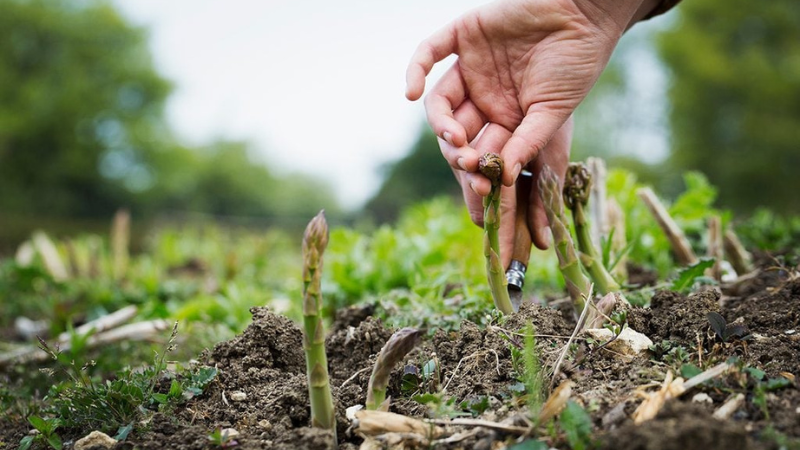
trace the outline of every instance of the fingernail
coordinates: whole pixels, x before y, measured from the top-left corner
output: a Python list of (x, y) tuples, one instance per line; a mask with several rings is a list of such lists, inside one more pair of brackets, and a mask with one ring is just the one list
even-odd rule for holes
[(475, 188), (474, 183), (475, 182), (469, 182), (470, 189), (475, 193), (478, 194)]
[(522, 167), (520, 163), (517, 163), (514, 167), (512, 172), (512, 176), (513, 180), (516, 180), (518, 177), (521, 171)]
[(462, 170), (467, 171), (466, 163), (465, 158), (461, 157), (457, 159), (457, 164)]
[(444, 140), (448, 142), (450, 145), (454, 145), (452, 140), (452, 136), (450, 132), (446, 131), (445, 131), (442, 136)]

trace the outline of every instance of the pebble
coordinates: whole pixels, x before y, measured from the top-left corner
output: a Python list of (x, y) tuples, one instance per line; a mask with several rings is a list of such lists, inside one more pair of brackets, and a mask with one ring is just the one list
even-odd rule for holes
[(713, 399), (705, 393), (698, 393), (692, 398), (692, 402), (697, 403), (707, 403), (711, 404), (713, 403)]
[(272, 429), (272, 425), (268, 420), (264, 419), (260, 421), (259, 420), (258, 425), (259, 427), (267, 431), (269, 431)]
[(81, 450), (98, 447), (109, 449), (116, 445), (117, 441), (104, 433), (97, 431), (92, 431), (91, 433), (75, 442), (74, 449), (77, 450)]
[(232, 401), (240, 402), (246, 400), (248, 395), (244, 392), (240, 391), (237, 391), (230, 394), (230, 397)]
[(240, 434), (236, 429), (232, 428), (226, 428), (221, 430), (222, 437), (223, 436), (227, 436), (228, 439), (232, 439), (238, 437)]

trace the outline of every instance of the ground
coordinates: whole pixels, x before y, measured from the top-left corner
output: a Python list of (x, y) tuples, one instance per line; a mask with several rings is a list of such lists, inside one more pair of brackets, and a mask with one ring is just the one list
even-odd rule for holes
[[(555, 382), (574, 381), (572, 398), (590, 414), (593, 430), (589, 445), (617, 450), (640, 449), (780, 449), (781, 439), (800, 439), (800, 396), (795, 379), (800, 373), (800, 281), (787, 271), (766, 271), (743, 286), (702, 290), (689, 296), (665, 290), (655, 293), (648, 308), (632, 308), (627, 319), (630, 327), (648, 336), (660, 348), (639, 359), (623, 360), (605, 349), (591, 350), (599, 345), (579, 340)], [(331, 433), (311, 428), (301, 330), (292, 322), (266, 308), (252, 308), (253, 322), (242, 334), (201, 354), (198, 364), (218, 367), (219, 374), (203, 395), (168, 413), (156, 413), (143, 428), (116, 446), (122, 449), (210, 449), (209, 435), (214, 429), (234, 428), (241, 434), (234, 439), (241, 449), (332, 448)], [(442, 407), (433, 410), (411, 398), (414, 393), (400, 386), (406, 367), (422, 368), (429, 360), (437, 363), (432, 379), (415, 389), (442, 393), (440, 397), (456, 399), (449, 411), (471, 411), (466, 405), (485, 402), (476, 418), (517, 424), (529, 410), (518, 394), (520, 389), (511, 348), (523, 346), (520, 336), (529, 322), (535, 327), (540, 364), (551, 369), (576, 322), (570, 313), (527, 303), (520, 312), (484, 329), (465, 321), (456, 331), (429, 330), (423, 343), (407, 357), (407, 365), (395, 368), (389, 390), (393, 412), (419, 418), (445, 418)], [(380, 349), (393, 332), (373, 317), (370, 307), (354, 307), (339, 313), (326, 341), (335, 406), (339, 449), (357, 449), (364, 440), (350, 428), (345, 409), (364, 402), (370, 371)], [(736, 356), (735, 369), (667, 403), (655, 419), (634, 426), (630, 416), (642, 399), (636, 392), (649, 385), (652, 392), (670, 370), (679, 374), (689, 364), (703, 369)], [(517, 435), (481, 428), (466, 439), (434, 448), (501, 448), (522, 440)], [(750, 336), (723, 341), (714, 333), (706, 316), (711, 310), (719, 313), (729, 322), (744, 323)], [(745, 402), (729, 419), (717, 420), (711, 415), (731, 394), (745, 393)], [(556, 448), (568, 448), (561, 428), (543, 425), (536, 430), (535, 437)], [(18, 442), (29, 430), (25, 423), (0, 423), (0, 442)], [(777, 390), (760, 389), (771, 379), (790, 380)], [(76, 439), (92, 430), (71, 430), (64, 434)], [(761, 381), (752, 375), (755, 368), (764, 372)], [(711, 401), (692, 401), (703, 392)]]

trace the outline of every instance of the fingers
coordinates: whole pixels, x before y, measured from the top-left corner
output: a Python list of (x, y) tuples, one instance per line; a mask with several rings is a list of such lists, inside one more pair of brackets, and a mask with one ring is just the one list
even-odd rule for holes
[[(563, 180), (568, 164), (571, 145), (573, 126), (572, 116), (564, 125), (558, 130), (539, 156), (532, 163), (531, 170), (536, 181), (539, 176), (545, 163)], [(552, 237), (542, 199), (538, 189), (538, 183), (533, 182), (529, 200), (530, 206), (528, 213), (528, 218), (531, 228), (534, 245), (541, 250), (545, 250), (549, 247)]]
[[(466, 100), (466, 91), (458, 62), (452, 65), (426, 97), (424, 102), (428, 122), (437, 136), (441, 137), (457, 148), (467, 144), (468, 140), (467, 131), (463, 123), (455, 119), (454, 113)], [(467, 109), (463, 115), (472, 116)]]
[[(466, 172), (459, 170), (454, 170), (456, 177), (461, 185), (464, 199), (472, 220), (477, 226), (483, 226), (483, 211), (482, 198), (491, 192), (491, 183), (487, 178), (476, 172)], [(466, 148), (476, 156), (475, 169), (477, 171), (477, 157), (487, 151), (499, 151), (511, 135), (509, 131), (500, 125), (489, 123), (473, 144), (474, 149), (469, 147), (455, 149), (451, 146), (445, 150), (448, 145), (444, 140), (439, 140), (443, 153), (450, 152), (457, 155), (463, 155)], [(513, 228), (511, 237), (513, 241)]]
[(558, 129), (562, 126), (569, 116), (569, 112), (565, 113), (558, 110), (554, 110), (549, 105), (535, 104), (529, 108), (528, 113), (520, 124), (514, 131), (513, 135), (503, 148), (502, 153), (505, 165), (503, 173), (503, 184), (507, 186), (513, 185), (522, 168), (537, 157), (541, 151), (547, 144)]
[(455, 29), (452, 25), (448, 25), (435, 33), (420, 44), (414, 52), (407, 68), (406, 77), (406, 97), (410, 100), (417, 100), (421, 97), (425, 87), (425, 78), (430, 72), (435, 63), (440, 61), (456, 51), (456, 47), (457, 43)]

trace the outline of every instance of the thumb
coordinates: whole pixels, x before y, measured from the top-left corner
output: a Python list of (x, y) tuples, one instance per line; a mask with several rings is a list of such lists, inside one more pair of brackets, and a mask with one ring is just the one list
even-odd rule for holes
[(503, 148), (501, 154), (504, 161), (504, 169), (502, 177), (503, 184), (507, 186), (513, 185), (522, 169), (531, 161), (537, 158), (540, 152), (547, 144), (551, 138), (569, 117), (572, 111), (567, 108), (555, 108), (551, 105), (543, 103), (538, 103), (530, 106), (527, 114)]

